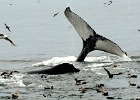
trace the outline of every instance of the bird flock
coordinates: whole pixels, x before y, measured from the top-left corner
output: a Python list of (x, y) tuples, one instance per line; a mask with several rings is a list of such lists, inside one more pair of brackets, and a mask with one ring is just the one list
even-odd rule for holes
[[(93, 91), (94, 90), (98, 93), (103, 93), (101, 94), (107, 98), (105, 99), (124, 99), (122, 97), (118, 97), (114, 95), (114, 96), (111, 95), (110, 97), (110, 94), (111, 90), (110, 92), (106, 91), (107, 86), (104, 85), (106, 84), (101, 83), (103, 84), (96, 84), (94, 89), (93, 87)], [(88, 92), (89, 88), (86, 88), (85, 86), (85, 89), (83, 85), (91, 82), (87, 82), (84, 80), (79, 80), (76, 78), (74, 78), (75, 82), (76, 82), (75, 85), (82, 85), (82, 87), (80, 87), (78, 91), (80, 91), (80, 93), (83, 93), (81, 94)], [(118, 75), (122, 75), (126, 72), (120, 72), (116, 74), (111, 73), (109, 70), (108, 71), (106, 67), (103, 67), (104, 71), (107, 72), (108, 78), (112, 78), (111, 79)], [(131, 87), (137, 87), (135, 88), (140, 89), (140, 86), (139, 86), (136, 84), (129, 81), (128, 80), (128, 85)], [(138, 76), (139, 75), (131, 74), (127, 74), (129, 75), (125, 78), (129, 78), (129, 79), (133, 78), (137, 78)], [(114, 68), (118, 67), (120, 65), (114, 65)], [(136, 100), (139, 100), (140, 100), (140, 98), (136, 98)], [(135, 99), (129, 99), (131, 100), (135, 100)]]
[[(10, 45), (17, 46), (12, 42), (13, 41), (9, 39), (11, 38), (7, 35), (3, 35), (5, 34), (0, 33), (0, 39), (4, 39), (9, 42), (12, 44)], [(8, 29), (11, 33), (10, 27), (6, 24), (4, 23), (6, 29)]]
[[(10, 36), (0, 33), (0, 39), (4, 39), (9, 42), (12, 44), (10, 45), (16, 46), (12, 41), (10, 38)], [(6, 24), (4, 23), (6, 29), (10, 32), (11, 32), (10, 27)], [(58, 11), (57, 13), (53, 15), (53, 17), (57, 16), (59, 13)]]

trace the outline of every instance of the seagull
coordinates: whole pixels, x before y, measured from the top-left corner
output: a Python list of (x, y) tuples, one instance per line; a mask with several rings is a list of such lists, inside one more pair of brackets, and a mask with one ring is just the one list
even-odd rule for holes
[(9, 25), (8, 27), (4, 22), (4, 24), (9, 31), (11, 32), (10, 29)]
[(137, 78), (137, 75), (134, 75), (128, 74), (128, 77), (131, 78)]
[(97, 88), (96, 90), (98, 93), (100, 93), (98, 92), (104, 93), (104, 87), (99, 88), (101, 89)]
[(96, 84), (96, 87), (100, 88), (98, 87), (104, 87), (104, 84)]
[(104, 68), (104, 69), (107, 73), (109, 77), (109, 78), (113, 78), (114, 75), (120, 75), (124, 73), (122, 72), (121, 72), (117, 74), (111, 74), (108, 70)]
[(108, 99), (114, 99), (114, 97), (105, 97)]
[(102, 95), (107, 96), (108, 96), (108, 92), (103, 92)]
[[(76, 81), (76, 85), (86, 84), (85, 80), (78, 80), (77, 78), (73, 79)], [(85, 82), (80, 82), (83, 81)]]
[(108, 3), (109, 6), (112, 2), (113, 1), (109, 1), (109, 5)]
[(80, 91), (80, 93), (85, 93), (86, 91), (82, 86), (81, 89), (80, 87), (78, 91)]
[(113, 78), (113, 75), (115, 74), (111, 74), (108, 70), (104, 68), (104, 69), (107, 73), (109, 77), (109, 78)]
[(0, 76), (4, 77), (2, 78), (7, 78), (11, 76), (9, 75), (13, 75), (14, 72), (19, 73), (18, 71), (11, 71), (10, 73), (6, 72), (3, 72)]
[(130, 81), (128, 82), (130, 86), (136, 86), (136, 84), (132, 83)]
[(138, 90), (140, 87), (140, 86), (137, 86)]
[(47, 95), (43, 94), (44, 97), (47, 97), (45, 96)]
[(58, 15), (59, 12), (55, 13), (57, 14), (54, 14), (53, 18), (54, 17), (57, 15)]
[(47, 97), (49, 96), (52, 97), (52, 95), (50, 94), (48, 94)]
[(114, 65), (114, 67), (118, 67), (120, 65)]
[(10, 40), (8, 35), (0, 34), (0, 39), (4, 39), (10, 42), (12, 45), (17, 46)]
[(51, 87), (45, 87), (44, 90), (49, 89), (53, 89), (53, 86), (49, 86)]
[(12, 98), (15, 99), (19, 98), (18, 97), (18, 91), (16, 91), (13, 95), (12, 93)]

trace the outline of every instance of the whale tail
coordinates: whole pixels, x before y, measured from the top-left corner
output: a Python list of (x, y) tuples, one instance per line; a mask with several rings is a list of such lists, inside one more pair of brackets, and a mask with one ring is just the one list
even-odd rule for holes
[(99, 50), (114, 54), (123, 57), (121, 56), (126, 55), (126, 53), (122, 51), (122, 50), (117, 44), (106, 38), (97, 34), (96, 33), (83, 19), (69, 9), (71, 8), (69, 7), (68, 6), (64, 12), (65, 15), (70, 22), (73, 26), (82, 39), (83, 41), (83, 48), (78, 58), (77, 57), (77, 61), (84, 61), (84, 60), (88, 53), (94, 50)]

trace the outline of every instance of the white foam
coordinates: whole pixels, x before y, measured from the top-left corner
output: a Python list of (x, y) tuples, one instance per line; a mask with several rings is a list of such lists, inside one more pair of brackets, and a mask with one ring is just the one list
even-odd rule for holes
[(112, 63), (93, 63), (95, 64), (91, 64), (85, 67), (84, 70), (87, 71), (89, 69), (93, 71), (97, 71), (96, 72), (101, 70), (102, 66), (106, 66), (114, 64)]
[(110, 56), (106, 56), (92, 57), (87, 57), (86, 56), (85, 61), (90, 62), (113, 62), (126, 61), (132, 61), (132, 59), (124, 54), (122, 57), (116, 56), (117, 55)]
[[(101, 66), (108, 65), (112, 64), (113, 62), (126, 61), (132, 61), (131, 58), (127, 57), (129, 56), (123, 55), (123, 57), (113, 56), (106, 56), (92, 57), (86, 57), (84, 61), (87, 62), (92, 62), (96, 65), (92, 65), (92, 67), (97, 66)], [(37, 63), (32, 65), (32, 66), (36, 67), (37, 66), (46, 66), (44, 65), (50, 66), (54, 66), (59, 64), (66, 63), (75, 62), (77, 58), (73, 56), (69, 56), (67, 57), (54, 57), (48, 60)], [(101, 63), (101, 65), (97, 64), (99, 65), (97, 65), (93, 62), (108, 62), (106, 63)]]
[(122, 56), (124, 57), (121, 57), (123, 61), (131, 61), (133, 60), (129, 57), (125, 55)]
[(118, 58), (114, 59), (114, 62), (127, 61), (132, 61), (132, 59), (124, 54), (122, 57), (116, 56)]
[(23, 84), (22, 80), (17, 80), (19, 81), (13, 83), (17, 84), (19, 87), (25, 87), (27, 85)]
[(96, 74), (101, 75), (106, 75), (108, 74), (99, 73), (101, 72), (96, 72)]
[(15, 74), (13, 75), (12, 76), (12, 77), (5, 78), (5, 79), (1, 77), (0, 78), (0, 82), (7, 85), (11, 87), (17, 86), (22, 87), (26, 87), (27, 86), (32, 87), (36, 86), (42, 88), (42, 84), (45, 84), (45, 82), (44, 82), (41, 80), (40, 80), (37, 78), (33, 76), (28, 76), (25, 74)]
[(103, 61), (107, 61), (111, 62), (111, 61), (108, 56), (100, 56), (98, 57), (87, 57), (86, 56), (85, 61), (90, 62), (96, 62)]
[(76, 61), (76, 57), (72, 56), (67, 56), (69, 57), (53, 57), (52, 59), (45, 61), (40, 62), (32, 65), (33, 66), (45, 66), (43, 65), (53, 66), (63, 63)]
[(17, 79), (18, 80), (22, 79), (25, 75), (26, 74), (13, 74), (12, 77)]

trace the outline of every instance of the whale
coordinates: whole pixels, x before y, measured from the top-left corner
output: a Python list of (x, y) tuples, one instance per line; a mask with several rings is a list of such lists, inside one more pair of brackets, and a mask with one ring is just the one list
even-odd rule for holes
[(55, 66), (54, 66), (51, 68), (44, 69), (38, 70), (34, 70), (25, 72), (23, 73), (32, 74), (42, 74), (55, 75), (59, 74), (72, 73), (81, 71), (73, 66), (75, 65), (68, 63), (61, 63), (63, 64), (59, 64)]
[(76, 61), (81, 62), (82, 60), (83, 62), (86, 56), (87, 56), (89, 52), (96, 50), (98, 50), (110, 53), (121, 57), (123, 56), (127, 56), (126, 52), (123, 51), (117, 44), (110, 40), (98, 34), (92, 29), (90, 25), (86, 24), (88, 23), (84, 21), (80, 16), (75, 13), (71, 11), (70, 7), (67, 7), (64, 12), (65, 15), (68, 20), (73, 26), (82, 39), (83, 43), (83, 47), (81, 52)]

